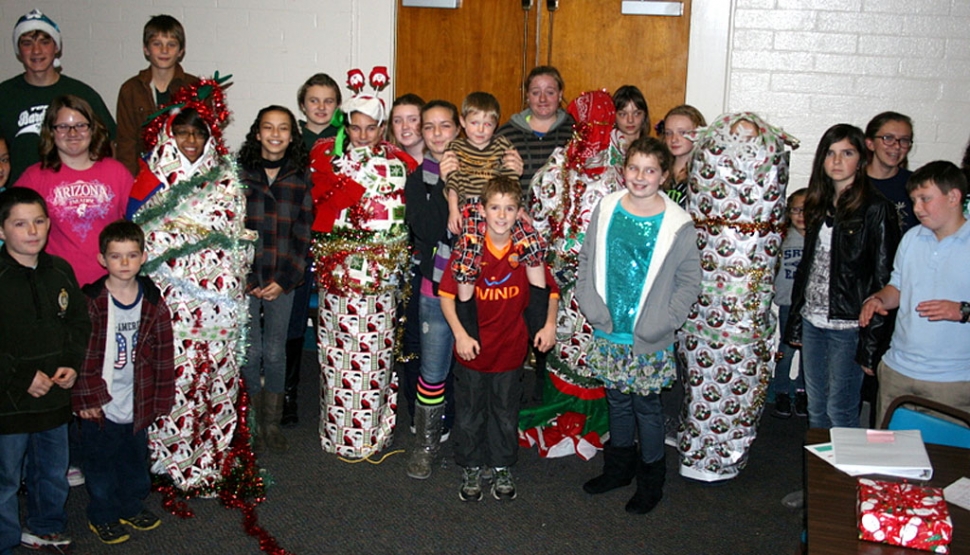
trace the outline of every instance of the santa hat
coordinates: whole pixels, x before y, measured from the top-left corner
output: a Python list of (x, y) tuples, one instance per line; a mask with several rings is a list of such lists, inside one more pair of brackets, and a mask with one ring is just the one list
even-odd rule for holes
[(15, 53), (19, 51), (19, 39), (23, 34), (35, 31), (41, 31), (49, 35), (55, 42), (58, 52), (61, 52), (61, 31), (55, 22), (45, 15), (38, 9), (35, 9), (30, 12), (19, 19), (15, 27), (13, 34), (13, 44)]

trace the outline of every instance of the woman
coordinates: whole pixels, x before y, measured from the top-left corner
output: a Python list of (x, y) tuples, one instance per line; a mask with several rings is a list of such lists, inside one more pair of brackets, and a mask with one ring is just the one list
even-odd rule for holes
[[(512, 143), (523, 161), (523, 173), (520, 179), (524, 194), (531, 195), (531, 182), (534, 175), (546, 162), (555, 148), (564, 146), (572, 135), (573, 118), (560, 107), (563, 100), (564, 82), (558, 70), (551, 66), (538, 66), (531, 71), (525, 81), (526, 98), (528, 106), (525, 110), (516, 114), (496, 131), (497, 135), (506, 136)], [(529, 202), (528, 196), (525, 200), (527, 206)]]
[[(245, 278), (252, 259), (252, 235), (244, 228), (245, 198), (228, 153), (221, 141), (221, 127), (228, 118), (219, 83), (205, 78), (197, 84), (181, 90), (172, 100), (181, 111), (167, 111), (153, 121), (144, 132), (151, 152), (144, 161), (129, 203), (129, 214), (145, 230), (148, 261), (142, 268), (159, 287), (171, 311), (175, 346), (176, 388), (175, 407), (149, 430), (149, 443), (154, 461), (153, 472), (168, 474), (178, 490), (211, 496), (233, 466), (225, 463), (231, 455), (230, 442), (237, 427), (240, 365), (245, 352), (244, 339), (248, 317), (244, 295)], [(205, 103), (197, 98), (200, 87), (212, 94)]]
[(792, 346), (801, 346), (808, 402), (809, 424), (813, 428), (859, 427), (860, 392), (865, 369), (874, 369), (889, 341), (885, 334), (891, 324), (884, 317), (875, 317), (868, 327), (859, 329), (858, 318), (864, 300), (888, 283), (900, 235), (895, 206), (870, 184), (864, 162), (865, 138), (861, 130), (848, 124), (836, 124), (824, 133), (817, 148), (804, 208), (807, 227), (803, 256), (796, 272), (786, 339)]
[(313, 186), (312, 193), (316, 209), (313, 230), (317, 232), (313, 244), (320, 298), (318, 314), (320, 324), (318, 339), (321, 368), (321, 444), (325, 451), (354, 459), (366, 458), (390, 445), (396, 420), (397, 377), (394, 368), (396, 297), (409, 257), (403, 207), (405, 178), (417, 166), (408, 154), (383, 140), (388, 115), (381, 99), (371, 96), (354, 96), (340, 107), (347, 117), (346, 128), (335, 138), (318, 141), (311, 154)]
[(46, 249), (48, 253), (65, 258), (71, 265), (81, 286), (91, 283), (106, 274), (96, 259), (100, 252), (98, 238), (101, 231), (108, 223), (124, 217), (125, 208), (132, 186), (132, 176), (123, 165), (111, 158), (110, 138), (105, 127), (85, 100), (73, 95), (56, 97), (47, 109), (41, 129), (40, 152), (41, 161), (27, 169), (15, 184), (37, 190), (47, 203), (52, 225)]

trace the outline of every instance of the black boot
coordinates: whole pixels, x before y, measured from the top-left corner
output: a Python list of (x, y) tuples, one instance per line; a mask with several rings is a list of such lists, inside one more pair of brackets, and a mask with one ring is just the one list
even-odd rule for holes
[(638, 455), (635, 446), (625, 447), (613, 447), (609, 442), (604, 447), (604, 467), (601, 475), (586, 482), (583, 486), (584, 491), (590, 494), (601, 494), (630, 484), (636, 474)]
[(657, 461), (650, 463), (644, 463), (638, 456), (636, 473), (637, 487), (635, 494), (628, 502), (625, 507), (626, 512), (633, 514), (645, 514), (654, 509), (663, 497), (663, 487), (665, 482), (666, 470), (665, 456)]
[(534, 339), (537, 333), (545, 326), (548, 316), (549, 295), (550, 291), (548, 287), (544, 288), (539, 288), (533, 285), (529, 285), (529, 301), (524, 314), (528, 330), (530, 341)]
[(298, 412), (297, 403), (301, 361), (303, 352), (303, 338), (286, 340), (286, 362), (283, 409), (280, 425), (285, 428), (295, 427), (298, 423)]
[(462, 301), (456, 298), (455, 301), (456, 313), (459, 320), (467, 334), (477, 341), (480, 341), (478, 325), (477, 304), (473, 294), (473, 297), (466, 301)]

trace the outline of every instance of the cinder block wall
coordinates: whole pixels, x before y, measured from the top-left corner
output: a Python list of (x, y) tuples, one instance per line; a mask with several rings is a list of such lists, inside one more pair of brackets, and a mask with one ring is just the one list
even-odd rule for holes
[(727, 111), (754, 110), (802, 140), (802, 146), (793, 156), (791, 190), (807, 185), (813, 153), (824, 130), (837, 122), (851, 123), (863, 128), (870, 118), (881, 111), (894, 110), (913, 117), (916, 145), (910, 155), (910, 168), (938, 158), (959, 162), (970, 135), (970, 0), (734, 0), (725, 98)]
[(37, 7), (59, 24), (63, 35), (63, 72), (96, 88), (114, 113), (118, 90), (124, 81), (149, 65), (142, 54), (142, 28), (151, 15), (166, 13), (178, 18), (186, 28), (187, 50), (182, 66), (190, 73), (211, 76), (214, 71), (234, 75), (226, 99), (235, 119), (225, 133), (229, 148), (238, 148), (259, 108), (276, 103), (297, 111), (296, 91), (311, 74), (324, 71), (343, 84), (348, 69), (361, 66), (367, 74), (373, 65), (387, 65), (393, 74), (395, 0), (1, 0), (0, 5), (0, 80), (23, 72), (12, 45), (12, 32), (18, 17)]

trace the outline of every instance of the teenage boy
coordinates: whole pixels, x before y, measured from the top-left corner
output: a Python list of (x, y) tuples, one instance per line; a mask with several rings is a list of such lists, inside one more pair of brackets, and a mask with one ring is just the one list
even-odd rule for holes
[(93, 329), (84, 361), (72, 397), (74, 411), (81, 417), (80, 440), (86, 487), (90, 498), (87, 509), (89, 527), (104, 544), (117, 544), (130, 539), (124, 524), (136, 530), (150, 530), (160, 526), (161, 520), (145, 508), (143, 502), (150, 490), (148, 463), (147, 428), (158, 416), (169, 413), (174, 401), (174, 347), (170, 313), (155, 283), (138, 273), (147, 257), (144, 247), (144, 233), (136, 223), (120, 220), (107, 225), (100, 234), (98, 261), (109, 274), (83, 288)]
[(136, 177), (139, 171), (138, 159), (145, 153), (146, 145), (142, 137), (142, 127), (148, 118), (157, 111), (159, 106), (169, 103), (172, 94), (184, 86), (193, 84), (198, 80), (195, 76), (185, 73), (180, 64), (185, 54), (185, 34), (183, 26), (176, 18), (168, 15), (158, 15), (150, 18), (143, 29), (143, 52), (150, 66), (125, 82), (120, 88), (117, 103), (118, 131), (117, 136), (116, 159), (122, 162)]
[[(477, 338), (470, 335), (456, 314), (458, 286), (451, 272), (445, 272), (439, 289), (443, 313), (455, 336), (456, 363), (454, 368), (456, 413), (453, 431), (456, 463), (464, 469), (459, 496), (462, 501), (476, 501), (482, 498), (482, 467), (492, 467), (493, 484), (490, 492), (497, 499), (515, 499), (516, 491), (510, 469), (517, 459), (517, 427), (521, 388), (522, 365), (529, 349), (529, 338), (524, 317), (531, 294), (525, 267), (519, 263), (520, 247), (513, 242), (512, 229), (517, 220), (521, 204), (522, 191), (518, 180), (511, 177), (496, 177), (489, 182), (482, 193), (485, 223), (484, 246), (474, 293), (478, 303)], [(554, 288), (549, 300), (545, 324), (534, 337), (533, 346), (545, 353), (555, 344), (555, 321), (558, 293), (551, 275), (545, 270), (547, 282)]]
[[(82, 295), (70, 265), (64, 260), (44, 252), (50, 223), (45, 202), (37, 192), (27, 188), (13, 187), (0, 193), (0, 238), (5, 242), (0, 249), (0, 409), (0, 555), (9, 555), (16, 545), (65, 553), (72, 547), (72, 539), (65, 534), (67, 519), (65, 508), (69, 487), (66, 476), (68, 465), (68, 423), (71, 417), (71, 389), (81, 365), (90, 332), (90, 324)], [(23, 477), (26, 484), (27, 496), (26, 528), (20, 529), (18, 492)]]
[(6, 140), (11, 153), (11, 171), (9, 183), (14, 184), (24, 170), (29, 166), (39, 161), (38, 149), (41, 127), (48, 106), (57, 96), (74, 95), (86, 100), (107, 128), (110, 138), (114, 140), (116, 129), (115, 122), (99, 94), (89, 86), (60, 72), (61, 33), (55, 22), (36, 9), (18, 19), (13, 34), (13, 46), (17, 57), (23, 64), (25, 72), (0, 84), (0, 133)]
[[(970, 303), (967, 297), (970, 286), (970, 227), (964, 215), (963, 205), (967, 192), (967, 179), (955, 165), (947, 161), (934, 161), (914, 171), (906, 186), (921, 225), (913, 228), (904, 235), (896, 254), (890, 283), (864, 302), (859, 319), (859, 325), (865, 328), (875, 313), (884, 315), (899, 307), (889, 349), (877, 367), (880, 388), (877, 406), (877, 422), (881, 421), (891, 401), (898, 396), (912, 394), (929, 398), (965, 411), (970, 411), (970, 322)], [(872, 369), (863, 368), (871, 376)]]

